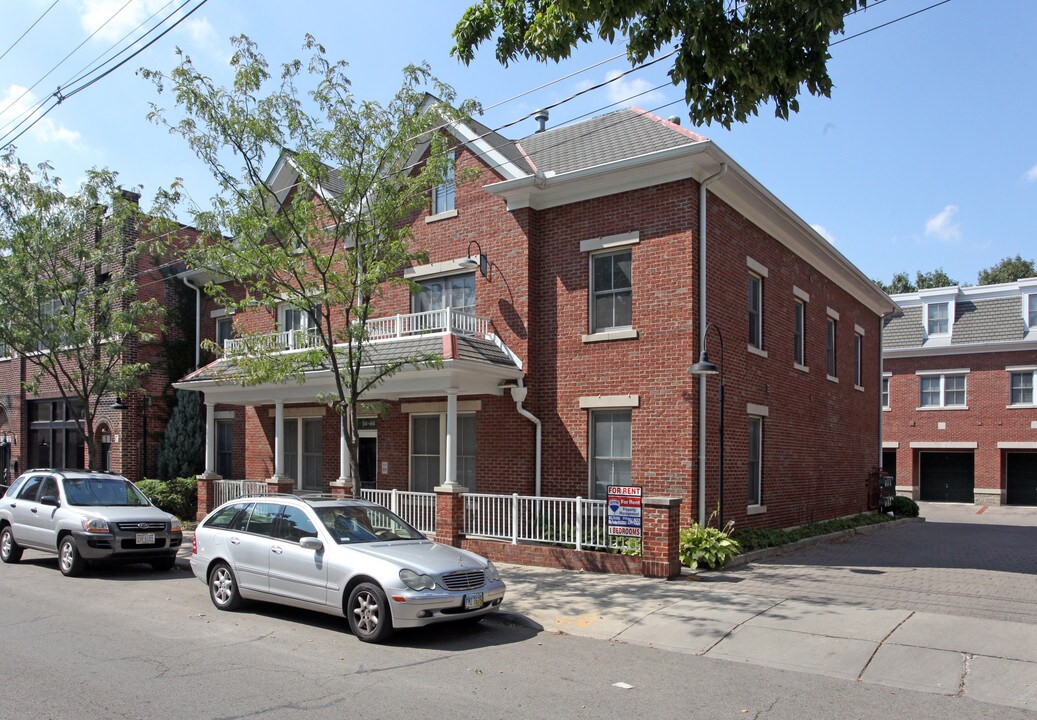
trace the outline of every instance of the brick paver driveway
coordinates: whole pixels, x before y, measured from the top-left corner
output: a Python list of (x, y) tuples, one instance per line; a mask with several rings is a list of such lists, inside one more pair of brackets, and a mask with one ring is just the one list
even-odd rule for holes
[(811, 546), (741, 568), (710, 575), (708, 581), (741, 593), (775, 596), (989, 618), (1037, 624), (1037, 508), (989, 508), (980, 513), (976, 506), (923, 504), (924, 523), (911, 523)]

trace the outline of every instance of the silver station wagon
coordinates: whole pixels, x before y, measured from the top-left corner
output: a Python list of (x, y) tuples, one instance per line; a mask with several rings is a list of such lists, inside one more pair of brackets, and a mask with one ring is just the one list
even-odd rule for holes
[(315, 496), (269, 495), (243, 498), (222, 505), (207, 516), (196, 529), (191, 562), (193, 574), (208, 585), (212, 601), (219, 610), (236, 610), (244, 599), (269, 601), (346, 617), (355, 636), (363, 642), (381, 642), (397, 628), (418, 627), (446, 621), (475, 620), (498, 609), (506, 590), (493, 563), (476, 554), (433, 542), (385, 507), (366, 501)]

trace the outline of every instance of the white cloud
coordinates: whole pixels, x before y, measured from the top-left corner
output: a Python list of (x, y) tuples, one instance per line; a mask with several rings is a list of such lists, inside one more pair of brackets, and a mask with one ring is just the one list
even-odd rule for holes
[(823, 226), (819, 224), (812, 224), (811, 227), (828, 242), (833, 245), (836, 245), (836, 241), (834, 237), (828, 229)]
[[(49, 117), (39, 117), (45, 107), (34, 108), (38, 98), (22, 86), (11, 84), (0, 95), (0, 127), (3, 133), (13, 132), (16, 134), (21, 132), (35, 120), (37, 121), (26, 134), (35, 141), (41, 143), (63, 143), (73, 148), (80, 149), (80, 133), (62, 126)], [(24, 121), (17, 129), (13, 129)]]
[(1037, 182), (1037, 164), (1029, 169), (1025, 175), (1026, 180), (1029, 182)]
[(217, 52), (220, 44), (220, 39), (212, 25), (206, 17), (201, 17), (197, 18), (191, 18), (187, 20), (181, 25), (186, 31), (195, 45), (211, 52)]
[(94, 39), (110, 42), (118, 41), (147, 19), (152, 13), (160, 9), (164, 3), (159, 0), (144, 0), (127, 4), (124, 0), (83, 0), (80, 6), (80, 22), (84, 30), (89, 34), (97, 33)]
[(948, 242), (954, 242), (960, 240), (962, 235), (960, 226), (954, 222), (954, 218), (959, 209), (958, 206), (952, 204), (946, 206), (942, 211), (928, 219), (925, 224), (925, 236), (934, 236), (940, 240)]
[(652, 83), (642, 78), (627, 77), (620, 77), (623, 71), (613, 70), (606, 73), (606, 79), (610, 83), (605, 86), (610, 102), (615, 103), (621, 103), (627, 106), (635, 104), (644, 107), (662, 101), (664, 97), (659, 91), (646, 92), (653, 87)]

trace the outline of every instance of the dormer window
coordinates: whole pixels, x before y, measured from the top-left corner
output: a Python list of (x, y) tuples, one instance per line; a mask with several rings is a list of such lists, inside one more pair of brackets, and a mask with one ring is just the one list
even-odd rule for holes
[(939, 302), (927, 304), (927, 334), (931, 336), (934, 335), (945, 335), (949, 333), (949, 302)]
[(454, 200), (455, 196), (454, 187), (455, 172), (454, 163), (452, 156), (444, 173), (443, 182), (432, 189), (432, 214), (436, 215), (454, 210), (455, 206)]
[(1037, 293), (1032, 293), (1027, 296), (1027, 310), (1028, 328), (1031, 330), (1037, 330)]

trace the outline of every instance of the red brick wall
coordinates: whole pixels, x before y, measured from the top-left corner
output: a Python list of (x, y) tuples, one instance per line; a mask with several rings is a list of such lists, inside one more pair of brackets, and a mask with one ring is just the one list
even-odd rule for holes
[[(919, 450), (910, 448), (910, 443), (975, 442), (974, 459), (975, 487), (978, 491), (1002, 491), (1005, 486), (1004, 452), (997, 447), (998, 442), (1037, 442), (1037, 430), (1031, 426), (1037, 419), (1037, 408), (1010, 408), (1010, 375), (1004, 368), (1037, 364), (1037, 351), (993, 352), (960, 355), (885, 359), (884, 370), (890, 373), (890, 410), (883, 413), (883, 441), (900, 443), (896, 455), (897, 486), (903, 488), (910, 486), (915, 497), (919, 494)], [(966, 377), (966, 410), (937, 409), (920, 411), (920, 381), (916, 371), (970, 369)], [(976, 496), (976, 503), (999, 503), (1002, 497), (980, 492)], [(944, 430), (937, 427), (940, 422), (945, 423)]]

